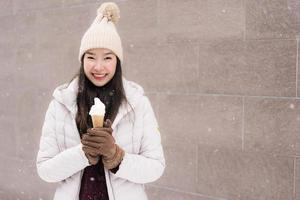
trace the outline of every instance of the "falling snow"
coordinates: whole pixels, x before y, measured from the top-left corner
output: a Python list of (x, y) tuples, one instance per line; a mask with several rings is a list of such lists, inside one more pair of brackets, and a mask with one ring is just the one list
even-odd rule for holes
[(296, 108), (295, 107), (295, 105), (294, 104), (290, 104), (289, 108), (290, 107), (292, 109)]

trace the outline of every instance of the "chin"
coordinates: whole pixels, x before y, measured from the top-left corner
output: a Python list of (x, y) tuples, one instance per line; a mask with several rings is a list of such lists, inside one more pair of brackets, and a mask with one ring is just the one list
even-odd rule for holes
[(98, 80), (93, 79), (92, 83), (96, 86), (101, 87), (106, 85), (111, 79), (108, 80), (108, 79), (100, 81)]
[(102, 86), (106, 85), (107, 82), (100, 82), (94, 81), (93, 83), (95, 86), (102, 87)]

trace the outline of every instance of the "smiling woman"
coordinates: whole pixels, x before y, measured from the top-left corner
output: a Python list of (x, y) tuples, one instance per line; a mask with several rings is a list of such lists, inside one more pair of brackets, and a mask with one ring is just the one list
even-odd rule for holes
[[(46, 113), (44, 125), (43, 125), (39, 151), (37, 157), (37, 170), (40, 177), (47, 182), (59, 182), (54, 198), (56, 200), (130, 200), (148, 200), (143, 184), (155, 181), (162, 175), (165, 167), (165, 162), (158, 125), (152, 107), (141, 86), (131, 81), (126, 80), (122, 75), (123, 52), (120, 38), (116, 30), (115, 24), (119, 18), (119, 7), (114, 3), (103, 3), (97, 11), (97, 16), (82, 38), (79, 53), (80, 68), (78, 74), (68, 83), (57, 87), (53, 94), (53, 98)], [(93, 121), (89, 115), (89, 111), (94, 104), (94, 100), (105, 109), (104, 121), (104, 127), (93, 127)]]
[(100, 87), (105, 85), (107, 83), (112, 79), (114, 75), (116, 70), (117, 58), (115, 54), (108, 49), (100, 48), (96, 48), (98, 49), (92, 49), (86, 52), (84, 56), (84, 71), (89, 80), (95, 85)]

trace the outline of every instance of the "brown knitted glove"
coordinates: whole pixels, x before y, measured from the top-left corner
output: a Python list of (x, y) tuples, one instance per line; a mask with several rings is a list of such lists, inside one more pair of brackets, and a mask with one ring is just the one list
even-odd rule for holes
[(89, 161), (89, 164), (94, 165), (96, 165), (98, 162), (100, 158), (98, 157), (100, 156), (93, 156), (87, 153), (85, 153), (86, 156)]
[(82, 142), (83, 146), (83, 150), (90, 155), (94, 156), (98, 155), (99, 156), (103, 156), (109, 158), (113, 157), (116, 153), (115, 139), (112, 135), (112, 131), (111, 124), (110, 120), (106, 120), (105, 125), (105, 127), (99, 128), (91, 128), (87, 130), (88, 133), (83, 135), (81, 142)]
[(114, 155), (110, 157), (104, 156), (102, 157), (102, 161), (105, 168), (110, 169), (112, 169), (118, 166), (121, 162), (122, 161), (125, 154), (124, 150), (120, 148), (117, 144), (115, 144), (116, 150), (115, 154)]

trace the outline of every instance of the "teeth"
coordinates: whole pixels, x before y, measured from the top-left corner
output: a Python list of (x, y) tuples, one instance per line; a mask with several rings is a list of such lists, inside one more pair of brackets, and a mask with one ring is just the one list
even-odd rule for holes
[(93, 75), (96, 77), (97, 77), (101, 78), (105, 76), (105, 74), (100, 75), (96, 74)]

